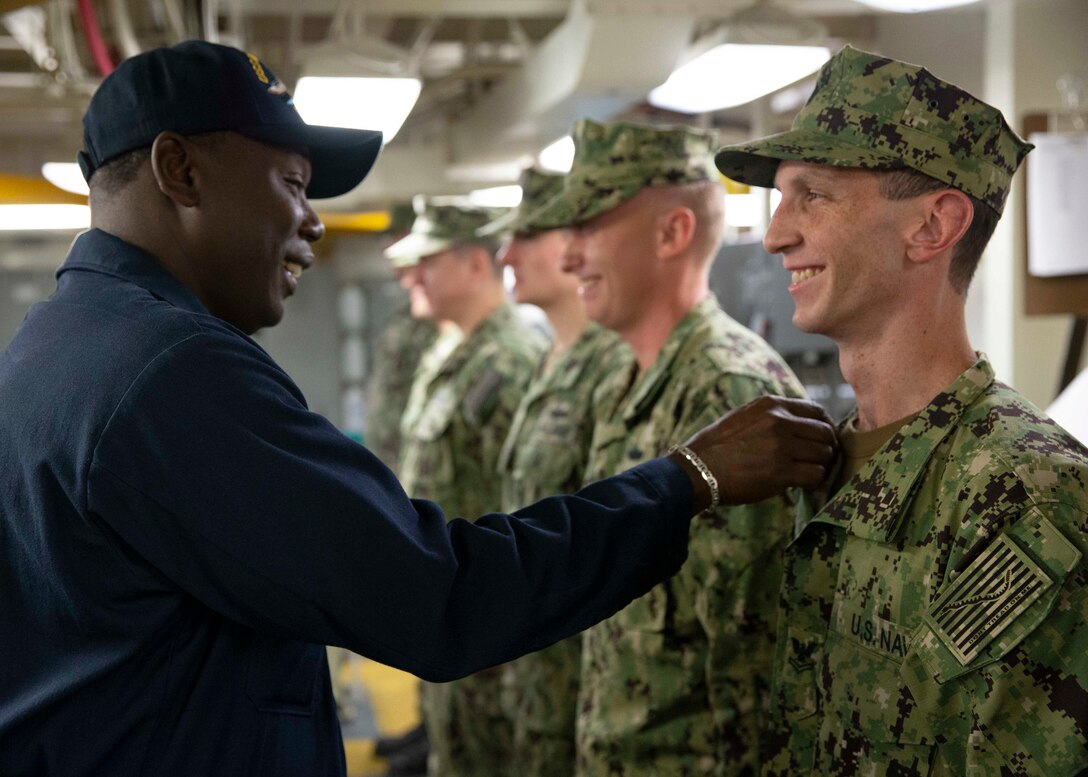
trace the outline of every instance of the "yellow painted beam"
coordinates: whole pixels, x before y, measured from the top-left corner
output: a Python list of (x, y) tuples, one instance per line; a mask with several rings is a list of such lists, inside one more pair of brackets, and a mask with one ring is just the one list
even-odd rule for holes
[(727, 194), (748, 194), (751, 190), (749, 185), (735, 181), (719, 173), (719, 177), (725, 187)]
[(0, 174), (0, 204), (87, 204), (87, 197), (62, 190), (41, 177)]
[[(0, 174), (0, 204), (87, 204), (87, 197), (64, 191), (41, 177)], [(389, 229), (391, 218), (389, 211), (372, 211), (351, 213), (333, 212), (323, 212), (318, 214), (324, 223), (329, 234), (337, 234), (383, 232)]]
[(331, 234), (338, 233), (383, 232), (389, 229), (391, 218), (389, 211), (374, 211), (372, 212), (349, 213), (333, 212), (318, 212), (319, 216), (325, 225), (327, 232)]

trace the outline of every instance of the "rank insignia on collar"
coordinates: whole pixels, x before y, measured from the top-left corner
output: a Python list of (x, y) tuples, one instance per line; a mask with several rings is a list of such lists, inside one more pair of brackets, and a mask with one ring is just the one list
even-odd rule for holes
[(976, 558), (935, 603), (925, 617), (935, 634), (962, 665), (966, 666), (992, 641), (1052, 585), (1052, 579), (1009, 538), (1001, 536)]

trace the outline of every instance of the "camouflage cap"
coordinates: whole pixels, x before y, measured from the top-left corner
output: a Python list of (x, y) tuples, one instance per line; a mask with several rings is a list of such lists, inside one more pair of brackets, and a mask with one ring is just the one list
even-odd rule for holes
[(534, 212), (557, 195), (562, 189), (564, 176), (561, 174), (544, 172), (531, 168), (526, 168), (522, 173), (519, 182), (522, 192), (522, 198), (518, 206), (481, 228), (478, 233), (481, 237), (492, 235), (502, 232), (519, 233), (531, 233), (553, 228), (545, 226), (538, 226), (533, 218)]
[(414, 266), (424, 257), (447, 250), (459, 244), (471, 242), (477, 239), (477, 231), (500, 214), (498, 210), (471, 205), (443, 202), (417, 195), (412, 202), (416, 215), (408, 235), (386, 248), (383, 255), (392, 262), (394, 267), (401, 268)]
[(718, 151), (715, 160), (719, 170), (731, 180), (771, 188), (780, 160), (796, 160), (836, 166), (916, 170), (982, 201), (1001, 214), (1015, 170), (1033, 146), (1023, 141), (1010, 129), (1001, 112), (959, 88), (937, 78), (923, 68), (846, 46), (826, 63), (820, 71), (814, 91), (793, 122), (791, 130), (751, 142), (727, 146)]
[(575, 153), (571, 171), (564, 179), (562, 191), (540, 209), (528, 217), (541, 229), (565, 227), (584, 222), (625, 202), (647, 187), (680, 185), (686, 183), (719, 179), (711, 158), (717, 133), (685, 127), (657, 127), (624, 123), (603, 124), (586, 119), (576, 123), (573, 134)]

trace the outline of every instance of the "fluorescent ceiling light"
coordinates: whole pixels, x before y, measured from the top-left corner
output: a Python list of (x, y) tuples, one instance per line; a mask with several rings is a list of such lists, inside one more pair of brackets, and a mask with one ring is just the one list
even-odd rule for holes
[(468, 199), (471, 204), (483, 207), (510, 208), (518, 205), (522, 198), (522, 189), (520, 185), (515, 184), (475, 190), (469, 193)]
[(754, 45), (727, 43), (712, 48), (675, 70), (665, 83), (650, 92), (648, 101), (656, 107), (688, 114), (703, 113), (743, 104), (782, 88), (815, 72), (830, 58), (830, 49), (821, 46), (779, 45)]
[(517, 180), (523, 168), (532, 162), (532, 158), (501, 162), (461, 163), (448, 165), (445, 170), (445, 175), (448, 180), (455, 182), (482, 184), (506, 180)]
[(0, 205), (0, 230), (9, 231), (70, 230), (85, 229), (90, 226), (90, 211), (88, 206), (72, 204), (39, 204), (35, 205)]
[(538, 156), (538, 166), (544, 170), (553, 172), (568, 173), (572, 167), (575, 150), (572, 136), (566, 136), (554, 142), (542, 150)]
[(383, 134), (383, 143), (388, 143), (396, 134), (412, 109), (421, 91), (421, 82), (418, 78), (398, 77), (341, 77), (307, 76), (299, 79), (294, 95), (294, 102), (301, 116), (310, 124), (361, 129), (380, 130)]
[(49, 162), (42, 165), (42, 174), (44, 178), (55, 186), (66, 191), (86, 196), (89, 194), (89, 188), (78, 165), (74, 163)]
[(856, 0), (864, 5), (877, 9), (903, 13), (914, 13), (931, 11), (972, 4), (979, 0)]

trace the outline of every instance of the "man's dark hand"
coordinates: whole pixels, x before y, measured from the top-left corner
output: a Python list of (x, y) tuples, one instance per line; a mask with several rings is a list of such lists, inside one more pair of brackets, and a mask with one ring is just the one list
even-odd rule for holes
[[(815, 488), (823, 482), (834, 456), (837, 443), (831, 420), (819, 405), (803, 400), (769, 396), (759, 398), (729, 413), (697, 433), (684, 443), (706, 464), (717, 479), (722, 504), (731, 505), (757, 502), (775, 495), (789, 487)], [(697, 512), (710, 505), (710, 493), (706, 483), (695, 467), (677, 452), (668, 457), (688, 474), (695, 488), (695, 506)]]

